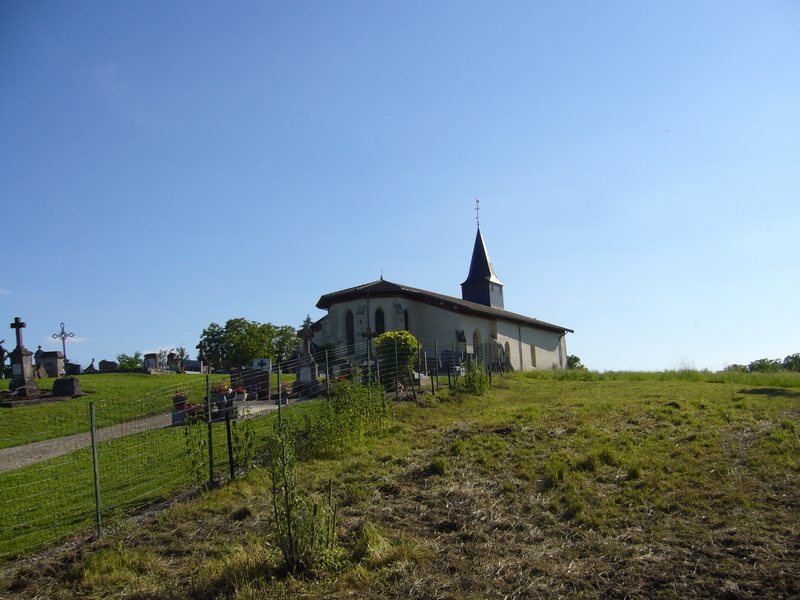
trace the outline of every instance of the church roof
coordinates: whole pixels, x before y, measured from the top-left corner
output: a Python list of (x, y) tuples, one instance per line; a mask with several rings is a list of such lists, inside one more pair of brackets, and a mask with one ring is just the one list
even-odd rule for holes
[(574, 333), (573, 330), (519, 314), (445, 295), (387, 281), (382, 278), (380, 280), (322, 295), (315, 307), (325, 310), (336, 304), (368, 297), (400, 297), (436, 306), (448, 311), (494, 319), (501, 319), (519, 324), (557, 332), (567, 332)]
[(478, 226), (473, 252), (468, 276), (462, 285), (467, 284), (472, 284), (487, 281), (496, 284), (502, 285), (502, 283), (496, 275), (494, 271), (479, 227)]

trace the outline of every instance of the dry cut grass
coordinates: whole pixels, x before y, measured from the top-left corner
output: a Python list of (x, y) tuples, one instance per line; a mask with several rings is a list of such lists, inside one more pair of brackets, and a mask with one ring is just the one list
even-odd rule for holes
[(800, 478), (800, 390), (684, 381), (536, 381), (520, 376), (506, 376), (483, 398), (452, 396), (398, 404), (386, 432), (341, 459), (303, 462), (300, 475), (308, 492), (325, 493), (332, 485), (339, 507), (339, 547), (318, 570), (293, 577), (282, 571), (279, 554), (270, 541), (268, 482), (264, 471), (255, 471), (247, 478), (97, 541), (35, 559), (6, 570), (0, 582), (0, 598), (250, 599), (263, 598), (722, 598), (800, 598), (800, 506), (797, 489)]

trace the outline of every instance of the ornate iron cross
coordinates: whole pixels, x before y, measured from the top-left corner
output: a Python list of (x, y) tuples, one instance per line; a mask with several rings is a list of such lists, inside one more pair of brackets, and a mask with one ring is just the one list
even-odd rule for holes
[(52, 337), (55, 339), (62, 339), (62, 346), (65, 366), (67, 362), (66, 347), (65, 343), (67, 338), (74, 337), (74, 333), (67, 333), (65, 330), (65, 325), (63, 322), (60, 324), (61, 328), (61, 332), (57, 334), (53, 334)]

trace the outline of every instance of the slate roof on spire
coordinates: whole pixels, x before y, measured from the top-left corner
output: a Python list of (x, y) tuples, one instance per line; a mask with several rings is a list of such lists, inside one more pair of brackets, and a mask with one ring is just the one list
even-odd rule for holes
[(478, 226), (468, 277), (461, 285), (480, 283), (486, 281), (499, 285), (503, 285), (496, 275), (494, 271), (479, 227)]

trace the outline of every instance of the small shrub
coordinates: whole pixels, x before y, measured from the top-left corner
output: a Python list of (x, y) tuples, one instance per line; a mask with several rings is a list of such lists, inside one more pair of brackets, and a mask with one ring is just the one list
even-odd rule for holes
[(613, 450), (607, 447), (603, 447), (598, 453), (597, 456), (600, 462), (606, 465), (611, 466), (617, 466), (619, 462)]
[(433, 475), (445, 476), (448, 470), (448, 465), (446, 459), (442, 457), (435, 457), (431, 462), (428, 468), (428, 472)]
[(187, 458), (185, 465), (190, 474), (191, 480), (197, 485), (202, 485), (206, 482), (209, 475), (208, 470), (208, 458), (207, 446), (208, 442), (207, 433), (207, 429), (198, 422), (192, 423), (187, 421), (187, 423), (183, 428), (185, 447)]
[(467, 450), (467, 445), (462, 438), (457, 439), (451, 444), (449, 449), (451, 454), (458, 456), (465, 454)]
[(547, 466), (542, 480), (542, 484), (545, 490), (549, 490), (554, 488), (564, 481), (566, 470), (566, 466), (561, 460), (556, 460), (550, 462)]
[(296, 477), (297, 456), (294, 445), (294, 436), (286, 426), (277, 425), (275, 434), (270, 441), (267, 459), (267, 467), (271, 482), (271, 497), (273, 509), (273, 536), (275, 545), (280, 549), (286, 570), (295, 574), (322, 564), (334, 553), (336, 539), (336, 508), (332, 500), (332, 486), (329, 490), (328, 498), (324, 500), (301, 493), (298, 488)]
[(465, 392), (477, 395), (482, 395), (490, 389), (490, 381), (489, 376), (484, 365), (475, 361), (470, 361), (467, 366), (466, 371), (461, 382), (461, 387)]

